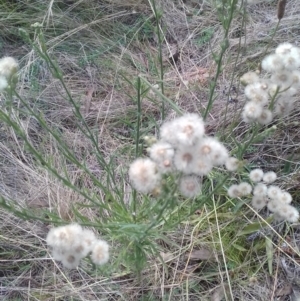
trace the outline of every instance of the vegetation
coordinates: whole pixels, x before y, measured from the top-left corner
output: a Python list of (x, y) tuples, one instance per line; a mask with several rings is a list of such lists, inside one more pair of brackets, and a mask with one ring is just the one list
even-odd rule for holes
[[(299, 0), (257, 1), (219, 0), (141, 0), (137, 1), (105, 0), (77, 0), (59, 1), (30, 0), (26, 1), (0, 1), (1, 36), (0, 43), (1, 57), (12, 57), (16, 60), (0, 60), (0, 172), (0, 279), (2, 300), (213, 300), (298, 300), (300, 293), (298, 276), (299, 266), (299, 174), (298, 151), (300, 60), (284, 60), (289, 52), (297, 52)], [(286, 78), (279, 77), (274, 59)], [(251, 84), (260, 82), (259, 86), (251, 91)], [(69, 260), (76, 250), (81, 254)], [(283, 204), (276, 203), (279, 195)]]

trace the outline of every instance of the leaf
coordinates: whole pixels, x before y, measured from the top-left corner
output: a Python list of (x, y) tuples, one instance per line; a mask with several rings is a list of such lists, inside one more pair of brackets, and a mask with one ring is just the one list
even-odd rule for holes
[(270, 238), (268, 237), (267, 236), (265, 240), (266, 246), (266, 250), (268, 265), (268, 267), (270, 275), (272, 275), (273, 269), (273, 253), (274, 249), (273, 248), (273, 244)]
[(237, 234), (237, 236), (240, 236), (253, 233), (254, 232), (259, 231), (263, 226), (267, 226), (272, 221), (273, 217), (274, 216), (270, 216), (264, 221), (253, 223), (244, 227), (242, 231)]
[(232, 246), (233, 247), (238, 250), (241, 251), (245, 252), (246, 251), (248, 250), (243, 247), (237, 244), (233, 243), (231, 244)]

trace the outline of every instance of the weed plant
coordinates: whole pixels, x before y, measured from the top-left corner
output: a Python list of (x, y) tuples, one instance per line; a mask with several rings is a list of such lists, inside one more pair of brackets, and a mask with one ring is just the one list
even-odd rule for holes
[[(165, 16), (166, 4), (160, 1), (139, 1), (130, 13), (126, 11), (114, 12), (101, 11), (101, 22), (123, 15), (136, 15), (135, 9), (146, 10), (133, 20), (134, 30), (130, 28), (126, 37), (118, 34), (117, 40), (110, 40), (106, 32), (119, 25), (109, 24), (105, 30), (101, 30), (103, 47), (84, 54), (74, 65), (79, 71), (87, 74), (90, 84), (83, 103), (75, 88), (81, 82), (67, 76), (63, 59), (59, 59), (54, 50), (57, 37), (47, 30), (45, 19), (19, 30), (19, 37), (25, 42), (35, 60), (29, 68), (32, 78), (31, 99), (25, 89), (19, 62), (10, 55), (0, 60), (0, 83), (1, 99), (0, 118), (3, 135), (1, 144), (3, 176), (0, 192), (0, 206), (13, 222), (8, 226), (10, 233), (15, 233), (15, 225), (22, 220), (25, 226), (18, 226), (29, 233), (30, 223), (43, 230), (27, 247), (35, 250), (32, 261), (59, 271), (71, 291), (70, 300), (130, 300), (162, 300), (247, 300), (271, 300), (279, 291), (276, 283), (265, 292), (253, 293), (262, 274), (278, 281), (279, 267), (289, 274), (285, 259), (297, 267), (297, 245), (289, 238), (297, 232), (294, 228), (298, 221), (297, 193), (288, 190), (284, 182), (297, 182), (297, 163), (292, 167), (292, 157), (285, 159), (284, 173), (269, 161), (252, 160), (250, 154), (258, 152), (257, 148), (270, 140), (276, 145), (280, 129), (287, 130), (289, 126), (286, 117), (291, 115), (298, 104), (297, 94), (300, 87), (300, 48), (286, 41), (277, 44), (276, 38), (285, 12), (285, 1), (279, 0), (277, 20), (274, 30), (256, 57), (255, 65), (243, 58), (243, 45), (240, 33), (246, 32), (249, 4), (236, 0), (204, 1), (194, 15), (205, 14), (206, 5), (211, 7), (222, 29), (218, 47), (212, 47), (214, 36), (211, 26), (204, 30), (196, 27), (181, 46), (176, 40), (176, 53), (172, 52), (169, 37), (171, 29)], [(184, 78), (185, 66), (180, 63), (187, 54), (185, 44), (192, 43), (198, 47), (206, 43), (212, 58), (204, 81), (198, 68), (196, 73), (198, 82), (194, 83), (190, 74)], [(220, 83), (228, 69), (230, 89), (241, 90), (240, 83), (245, 86), (242, 94), (246, 101), (242, 108), (235, 107), (236, 113), (230, 112), (231, 95), (222, 106), (222, 118), (218, 115)], [(32, 291), (30, 297), (41, 300), (52, 300), (54, 291), (45, 289), (39, 283)], [(199, 85), (206, 101), (200, 98), (192, 107), (181, 102), (185, 91), (192, 100)], [(39, 86), (40, 69), (46, 74), (43, 80), (50, 83), (44, 90), (54, 94), (45, 102)], [(93, 68), (98, 62), (98, 56), (119, 51), (121, 59), (111, 56), (102, 62), (101, 69)], [(95, 87), (100, 84), (111, 90), (109, 84), (111, 80), (117, 93), (97, 94)], [(126, 45), (128, 39), (136, 48), (146, 47), (143, 60)], [(74, 1), (72, 5), (80, 7), (83, 19), (88, 18), (89, 5)], [(170, 75), (178, 77), (180, 89), (176, 95), (169, 81)], [(171, 279), (165, 287), (158, 287), (155, 278), (147, 279), (154, 270), (162, 282)], [(132, 295), (121, 288), (123, 281), (127, 285), (132, 282), (137, 293)], [(95, 82), (93, 72), (106, 72), (102, 82)], [(61, 9), (62, 4), (52, 1), (48, 9), (48, 18), (55, 7)], [(6, 169), (18, 171), (18, 175), (9, 181)], [(1, 251), (8, 258), (18, 256), (18, 250), (6, 254), (5, 245)], [(110, 100), (95, 105), (92, 100), (93, 96)], [(134, 68), (135, 72), (126, 72), (122, 59)], [(232, 56), (235, 40), (233, 32), (238, 35), (236, 55)], [(89, 24), (92, 32), (98, 27), (96, 19)], [(171, 12), (176, 6), (176, 1), (167, 1)], [(58, 298), (65, 298), (67, 293), (60, 289)], [(218, 125), (211, 127), (211, 121), (218, 117)], [(17, 294), (7, 293), (8, 298), (20, 298)], [(12, 236), (8, 241), (10, 246), (17, 243)], [(21, 257), (24, 262), (29, 266), (31, 259)], [(125, 95), (128, 103), (123, 98), (115, 105), (117, 98)], [(70, 37), (81, 30), (69, 30)], [(233, 84), (238, 71), (240, 82)], [(129, 29), (125, 19), (121, 28)], [(6, 8), (12, 11), (18, 8), (12, 5)], [(233, 31), (237, 19), (240, 27)], [(156, 50), (150, 44), (150, 39), (155, 42)], [(123, 105), (125, 114), (118, 113)], [(58, 32), (62, 41), (65, 34)], [(245, 286), (244, 293), (238, 286)], [(91, 1), (94, 9), (98, 4)], [(4, 228), (1, 237), (6, 237)], [(55, 287), (55, 280), (49, 280)], [(192, 38), (200, 32), (200, 37)]]

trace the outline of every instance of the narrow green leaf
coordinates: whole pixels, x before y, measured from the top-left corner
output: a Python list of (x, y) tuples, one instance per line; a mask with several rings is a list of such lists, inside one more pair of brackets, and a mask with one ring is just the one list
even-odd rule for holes
[(273, 218), (273, 216), (269, 216), (265, 221), (262, 221), (250, 224), (243, 228), (243, 230), (236, 235), (239, 236), (250, 234), (254, 232), (258, 231), (263, 227), (269, 225)]
[(238, 250), (244, 252), (248, 250), (243, 247), (237, 244), (234, 243), (230, 245), (233, 245), (231, 246)]
[(273, 269), (273, 251), (274, 251), (272, 242), (270, 238), (268, 237), (265, 238), (266, 247), (266, 251), (268, 264), (268, 268), (270, 275), (272, 275)]

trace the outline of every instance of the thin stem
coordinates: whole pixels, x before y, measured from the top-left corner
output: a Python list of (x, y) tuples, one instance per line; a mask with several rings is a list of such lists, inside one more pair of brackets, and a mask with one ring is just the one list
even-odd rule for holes
[(222, 63), (223, 57), (229, 46), (229, 41), (228, 37), (231, 23), (233, 19), (233, 15), (235, 11), (236, 2), (238, 1), (234, 0), (233, 0), (230, 7), (229, 11), (229, 15), (228, 17), (224, 16), (222, 21), (224, 28), (225, 29), (223, 42), (221, 44), (221, 51), (219, 55), (214, 59), (217, 63), (217, 70), (214, 79), (211, 81), (210, 86), (210, 91), (208, 103), (205, 111), (203, 115), (203, 117), (204, 121), (207, 117), (211, 109), (214, 102), (214, 97), (217, 81), (222, 70)]
[[(163, 41), (161, 33), (161, 28), (160, 24), (161, 16), (158, 12), (155, 4), (155, 0), (151, 0), (152, 8), (155, 18), (157, 35), (158, 39), (159, 56), (160, 74), (160, 84), (161, 92), (164, 96), (164, 73), (163, 60), (162, 45)], [(165, 118), (165, 106), (164, 102), (162, 102), (161, 113), (161, 119), (164, 120)]]

